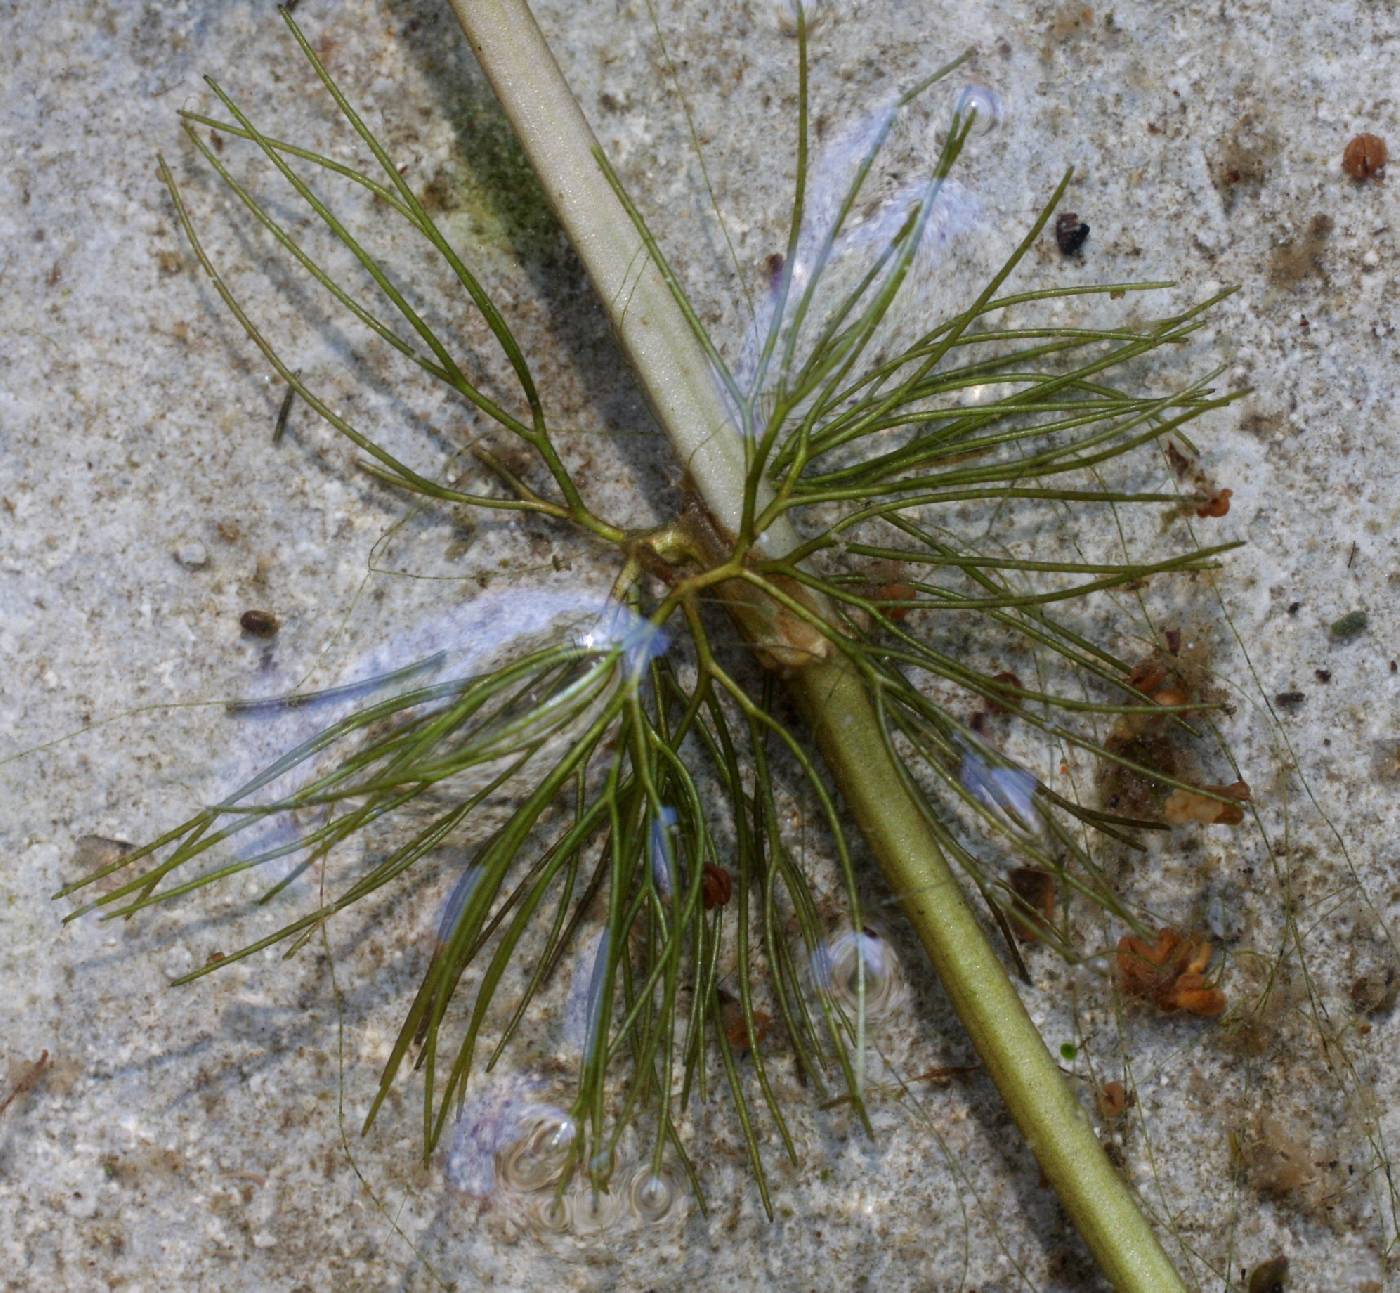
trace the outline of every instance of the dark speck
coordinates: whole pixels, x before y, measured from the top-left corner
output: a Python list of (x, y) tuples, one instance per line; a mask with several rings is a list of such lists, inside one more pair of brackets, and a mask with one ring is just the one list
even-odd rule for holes
[(1265, 1262), (1255, 1268), (1250, 1274), (1247, 1287), (1247, 1293), (1285, 1293), (1289, 1264), (1287, 1257), (1281, 1256)]
[(280, 620), (270, 611), (253, 609), (242, 613), (239, 622), (244, 632), (251, 636), (265, 639), (273, 637), (279, 632)]
[(1055, 236), (1057, 245), (1062, 254), (1070, 256), (1080, 253), (1090, 232), (1090, 226), (1080, 220), (1077, 214), (1072, 212), (1063, 212), (1057, 218), (1055, 226)]

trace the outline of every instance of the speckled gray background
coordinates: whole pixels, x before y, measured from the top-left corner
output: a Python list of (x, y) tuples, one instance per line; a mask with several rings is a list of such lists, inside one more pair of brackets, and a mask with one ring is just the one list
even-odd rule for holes
[[(634, 1233), (541, 1243), (415, 1162), (415, 1091), (353, 1152), (371, 1198), (345, 1158), (337, 1122), (336, 1010), (323, 955), (253, 960), (177, 993), (165, 981), (267, 923), (226, 893), (118, 927), (86, 921), (63, 929), (49, 894), (73, 873), (79, 836), (141, 840), (206, 800), (275, 744), (205, 702), (351, 673), (372, 644), (483, 598), (506, 614), (519, 588), (605, 582), (601, 560), (511, 522), (462, 531), (404, 506), (353, 471), (353, 452), (298, 409), (281, 448), (269, 444), (281, 392), (190, 261), (154, 172), (158, 150), (193, 175), (175, 111), (208, 103), (199, 75), (209, 71), (282, 135), (335, 152), (346, 146), (268, 2), (73, 3), (0, 8), (0, 316), (0, 1099), (44, 1050), (49, 1068), (0, 1115), (0, 1284), (9, 1289), (378, 1289), (578, 1287), (989, 1290), (1097, 1287), (985, 1082), (972, 1078), (882, 1105), (874, 1148), (836, 1113), (801, 1116), (802, 1166), (774, 1169), (779, 1219), (769, 1226), (732, 1164), (733, 1128), (714, 1118), (714, 1208), (639, 1242)], [(1379, 921), (1400, 915), (1400, 601), (1395, 180), (1355, 185), (1339, 171), (1345, 141), (1365, 128), (1399, 146), (1400, 10), (1383, 0), (1096, 5), (827, 0), (814, 42), (814, 110), (834, 132), (948, 54), (973, 46), (972, 76), (998, 89), (1006, 119), (971, 155), (964, 179), (984, 210), (971, 248), (1011, 245), (1068, 163), (1079, 169), (1067, 203), (1094, 226), (1082, 264), (1038, 246), (1028, 276), (1178, 279), (1178, 304), (1228, 282), (1242, 286), (1194, 345), (1193, 372), (1222, 361), (1254, 394), (1201, 426), (1196, 438), (1235, 503), (1216, 533), (1250, 540), (1219, 582), (1257, 675), (1213, 623), (1203, 589), (1188, 610), (1238, 701), (1230, 732), (1276, 848), (1274, 863), (1249, 832), (1171, 838), (1133, 878), (1170, 917), (1210, 922), (1231, 953), (1225, 988), (1240, 1001), (1283, 949), (1281, 986), (1263, 1020), (1228, 1027), (1116, 1014), (1094, 968), (1071, 973), (1039, 958), (1032, 1007), (1052, 1043), (1076, 1040), (1084, 1085), (1131, 1070), (1140, 1104), (1112, 1138), (1198, 1288), (1239, 1288), (1243, 1268), (1286, 1252), (1299, 1290), (1400, 1288), (1384, 1259), (1396, 1226), (1370, 1130), (1400, 1154), (1395, 1009), (1372, 1009), (1396, 963)], [(631, 390), (586, 286), (546, 220), (445, 5), (425, 0), (303, 0), (297, 11), (318, 49), (500, 298), (538, 365), (580, 474), (638, 523), (665, 505), (675, 475)], [(719, 335), (737, 337), (735, 293), (645, 8), (628, 0), (540, 5), (541, 20), (597, 130)], [(669, 5), (662, 23), (746, 274), (781, 244), (793, 49), (767, 0)], [(226, 221), (210, 184), (189, 184), (230, 280), (303, 369), (416, 464), (438, 471), (460, 442), (463, 416), (422, 386), (343, 376), (350, 338), (310, 290), (248, 269), (263, 244)], [(353, 1138), (432, 921), (409, 901), (333, 931), (346, 1019), (345, 1120)], [(906, 1076), (968, 1056), (934, 987), (915, 981), (914, 1008), (878, 1040)], [(433, 289), (432, 267), (385, 237), (438, 323), (479, 345), (481, 326)], [(272, 649), (239, 634), (240, 612), (273, 608), (284, 624)], [(1356, 608), (1370, 614), (1362, 636), (1334, 642), (1327, 625)], [(1261, 698), (1303, 692), (1271, 725)], [(1293, 756), (1339, 837), (1287, 770)], [(1289, 951), (1286, 914), (1297, 915), (1304, 959)]]

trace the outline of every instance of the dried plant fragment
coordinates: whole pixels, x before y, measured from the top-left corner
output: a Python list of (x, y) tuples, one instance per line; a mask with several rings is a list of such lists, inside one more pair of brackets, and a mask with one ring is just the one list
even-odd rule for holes
[(15, 1083), (11, 1090), (0, 1102), (0, 1114), (4, 1113), (10, 1105), (33, 1089), (38, 1083), (49, 1063), (49, 1053), (46, 1048), (41, 1053), (38, 1059), (28, 1066), (25, 1071)]
[(1107, 1121), (1114, 1121), (1121, 1117), (1136, 1101), (1135, 1095), (1126, 1089), (1122, 1082), (1112, 1080), (1101, 1085), (1096, 1094), (1096, 1103), (1101, 1117)]
[(1220, 1015), (1227, 1005), (1224, 993), (1207, 980), (1205, 973), (1212, 955), (1211, 943), (1202, 934), (1184, 933), (1169, 927), (1161, 930), (1153, 943), (1134, 935), (1126, 935), (1117, 943), (1116, 964), (1120, 985), (1125, 994), (1149, 1002), (1164, 1012), (1181, 1011), (1210, 1018)]
[[(1228, 785), (1208, 785), (1201, 788), (1206, 793), (1177, 789), (1167, 798), (1163, 807), (1163, 814), (1166, 821), (1173, 826), (1194, 823), (1213, 825), (1238, 825), (1244, 820), (1244, 812), (1239, 803), (1248, 802), (1251, 797), (1247, 782), (1237, 781)], [(1239, 802), (1228, 803), (1209, 796), (1223, 796)]]
[[(1245, 815), (1240, 804), (1251, 799), (1249, 786), (1242, 780), (1226, 785), (1181, 786), (1189, 775), (1182, 766), (1179, 747), (1188, 734), (1173, 714), (1148, 712), (1121, 714), (1105, 742), (1105, 749), (1133, 766), (1114, 764), (1101, 769), (1098, 781), (1102, 803), (1112, 811), (1160, 818), (1173, 827), (1193, 823), (1238, 825)], [(1201, 663), (1189, 647), (1184, 656), (1180, 630), (1172, 629), (1165, 634), (1167, 650), (1158, 649), (1140, 661), (1131, 669), (1125, 684), (1166, 712), (1201, 703), (1205, 674)]]
[(1194, 455), (1189, 453), (1176, 443), (1169, 440), (1164, 447), (1168, 462), (1178, 480), (1190, 486), (1195, 494), (1187, 503), (1199, 518), (1220, 518), (1228, 514), (1233, 491), (1227, 488), (1219, 488)]
[(1295, 288), (1309, 276), (1322, 273), (1322, 259), (1325, 248), (1334, 228), (1333, 219), (1324, 213), (1316, 213), (1305, 229), (1276, 247), (1270, 259), (1269, 280), (1276, 287), (1286, 290)]
[(1204, 500), (1196, 510), (1197, 518), (1219, 518), (1228, 514), (1233, 491), (1227, 488), (1216, 490)]
[[(719, 1017), (726, 1041), (736, 1054), (746, 1054), (750, 1048), (750, 1036), (741, 1001), (722, 991)], [(766, 1039), (773, 1026), (773, 1019), (766, 1011), (754, 1010), (752, 1014), (753, 1028), (753, 1039), (760, 1047)]]

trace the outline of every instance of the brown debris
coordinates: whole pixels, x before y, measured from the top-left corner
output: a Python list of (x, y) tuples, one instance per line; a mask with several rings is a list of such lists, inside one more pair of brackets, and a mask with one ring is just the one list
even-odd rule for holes
[[(908, 583), (900, 582), (891, 582), (876, 588), (873, 600), (880, 603), (911, 601), (917, 597), (917, 589)], [(905, 619), (911, 607), (897, 605), (881, 607), (885, 617), (896, 623)]]
[(1293, 1195), (1313, 1185), (1319, 1178), (1317, 1155), (1311, 1144), (1294, 1136), (1283, 1119), (1261, 1113), (1257, 1125), (1257, 1134), (1245, 1149), (1244, 1160), (1252, 1185), (1264, 1195), (1279, 1198)]
[(257, 638), (270, 639), (279, 632), (280, 622), (277, 616), (269, 611), (258, 609), (251, 609), (241, 614), (239, 622), (244, 633)]
[[(1180, 764), (1179, 748), (1187, 735), (1168, 713), (1121, 714), (1105, 741), (1106, 750), (1138, 766), (1130, 767), (1108, 762), (1101, 763), (1098, 774), (1101, 803), (1110, 811), (1136, 817), (1159, 818), (1163, 801), (1170, 793), (1169, 781), (1188, 779)], [(1136, 663), (1125, 680), (1128, 686), (1165, 710), (1187, 706), (1195, 702), (1205, 681), (1200, 648), (1184, 641), (1181, 630), (1173, 628), (1163, 632), (1165, 649), (1158, 649)]]
[(1233, 132), (1218, 143), (1210, 159), (1210, 178), (1220, 197), (1227, 215), (1232, 211), (1239, 197), (1257, 198), (1269, 175), (1280, 148), (1280, 143), (1274, 131), (1247, 112), (1239, 119)]
[[(749, 1034), (741, 1002), (726, 993), (721, 993), (720, 1022), (726, 1040), (737, 1055), (749, 1052)], [(761, 1046), (773, 1025), (772, 1017), (763, 1011), (755, 1009), (752, 1013), (754, 1041)]]
[(1187, 501), (1187, 506), (1194, 508), (1197, 518), (1219, 518), (1228, 514), (1233, 491), (1227, 488), (1219, 488), (1197, 459), (1172, 440), (1166, 440), (1165, 451), (1169, 464), (1178, 480), (1188, 484), (1195, 490), (1195, 496)]
[(1226, 488), (1217, 490), (1208, 497), (1204, 501), (1195, 511), (1198, 518), (1219, 518), (1228, 514), (1233, 491)]
[(1212, 955), (1211, 943), (1199, 933), (1184, 933), (1168, 926), (1157, 934), (1155, 943), (1134, 935), (1125, 935), (1117, 945), (1116, 965), (1120, 986), (1125, 994), (1151, 1003), (1164, 1012), (1181, 1011), (1210, 1018), (1220, 1015), (1227, 1005), (1224, 993), (1207, 980), (1205, 973)]
[(1006, 914), (1017, 939), (1022, 942), (1033, 942), (1040, 939), (1054, 917), (1056, 898), (1054, 878), (1050, 872), (1038, 868), (1018, 867), (1009, 872), (1008, 883), (1015, 897)]
[(1066, 256), (1074, 256), (1080, 254), (1090, 232), (1090, 226), (1079, 219), (1076, 212), (1063, 212), (1057, 218), (1054, 230), (1056, 243), (1061, 253)]
[(1250, 1273), (1246, 1293), (1285, 1293), (1289, 1263), (1287, 1256), (1280, 1256), (1260, 1264)]
[(1096, 1093), (1096, 1103), (1101, 1117), (1106, 1121), (1114, 1121), (1123, 1115), (1136, 1101), (1135, 1094), (1127, 1090), (1122, 1082), (1111, 1080), (1099, 1087)]
[[(1009, 670), (998, 672), (990, 681), (997, 684), (1002, 684), (1020, 690), (1024, 690), (1023, 684), (1017, 675)], [(1002, 700), (987, 699), (988, 713), (994, 713), (1005, 712), (1016, 707), (1019, 703), (1018, 698), (1008, 697)]]
[(1200, 788), (1206, 792), (1227, 797), (1237, 802), (1227, 803), (1192, 790), (1175, 789), (1163, 804), (1163, 817), (1172, 826), (1196, 823), (1211, 825), (1239, 825), (1244, 819), (1244, 810), (1238, 805), (1251, 799), (1249, 786), (1242, 780), (1225, 786), (1209, 785)]
[(1292, 289), (1312, 274), (1321, 274), (1323, 251), (1334, 227), (1333, 220), (1323, 212), (1313, 216), (1306, 228), (1294, 237), (1284, 242), (1274, 250), (1270, 261), (1269, 280), (1274, 286), (1284, 289)]
[(732, 877), (726, 869), (706, 862), (703, 869), (701, 888), (704, 909), (709, 910), (727, 905), (732, 894)]
[(29, 1065), (8, 1094), (0, 1102), (0, 1114), (4, 1113), (10, 1105), (33, 1089), (38, 1083), (49, 1063), (49, 1053), (46, 1048), (35, 1062)]
[(1343, 153), (1342, 168), (1348, 176), (1357, 181), (1365, 181), (1378, 174), (1386, 166), (1388, 159), (1388, 149), (1383, 139), (1374, 134), (1367, 132), (1356, 135), (1349, 141)]

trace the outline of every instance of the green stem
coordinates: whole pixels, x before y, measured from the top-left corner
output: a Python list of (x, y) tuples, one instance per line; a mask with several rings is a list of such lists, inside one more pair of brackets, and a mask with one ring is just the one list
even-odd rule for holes
[[(792, 682), (831, 771), (891, 888), (898, 896), (972, 1041), (1061, 1201), (1114, 1286), (1125, 1293), (1186, 1293), (1184, 1285), (1137, 1205), (1130, 1188), (1109, 1162), (1075, 1096), (1043, 1042), (962, 893), (923, 812), (889, 750), (866, 686), (840, 655), (796, 672)], [(524, 0), (452, 0), (455, 11), (555, 210), (578, 251), (660, 421), (715, 519), (733, 535), (740, 526), (747, 473), (743, 446), (702, 348), (645, 250), (635, 227), (598, 163), (598, 145)], [(765, 547), (776, 556), (797, 547), (797, 535), (781, 517), (767, 530)]]
[(1110, 1163), (1085, 1114), (1028, 1015), (1012, 983), (963, 896), (962, 890), (889, 749), (865, 684), (840, 655), (797, 674), (793, 684), (844, 799), (920, 939), (958, 1015), (1050, 1183), (1116, 1289), (1140, 1293), (1172, 1293), (1185, 1289), (1121, 1176)]

